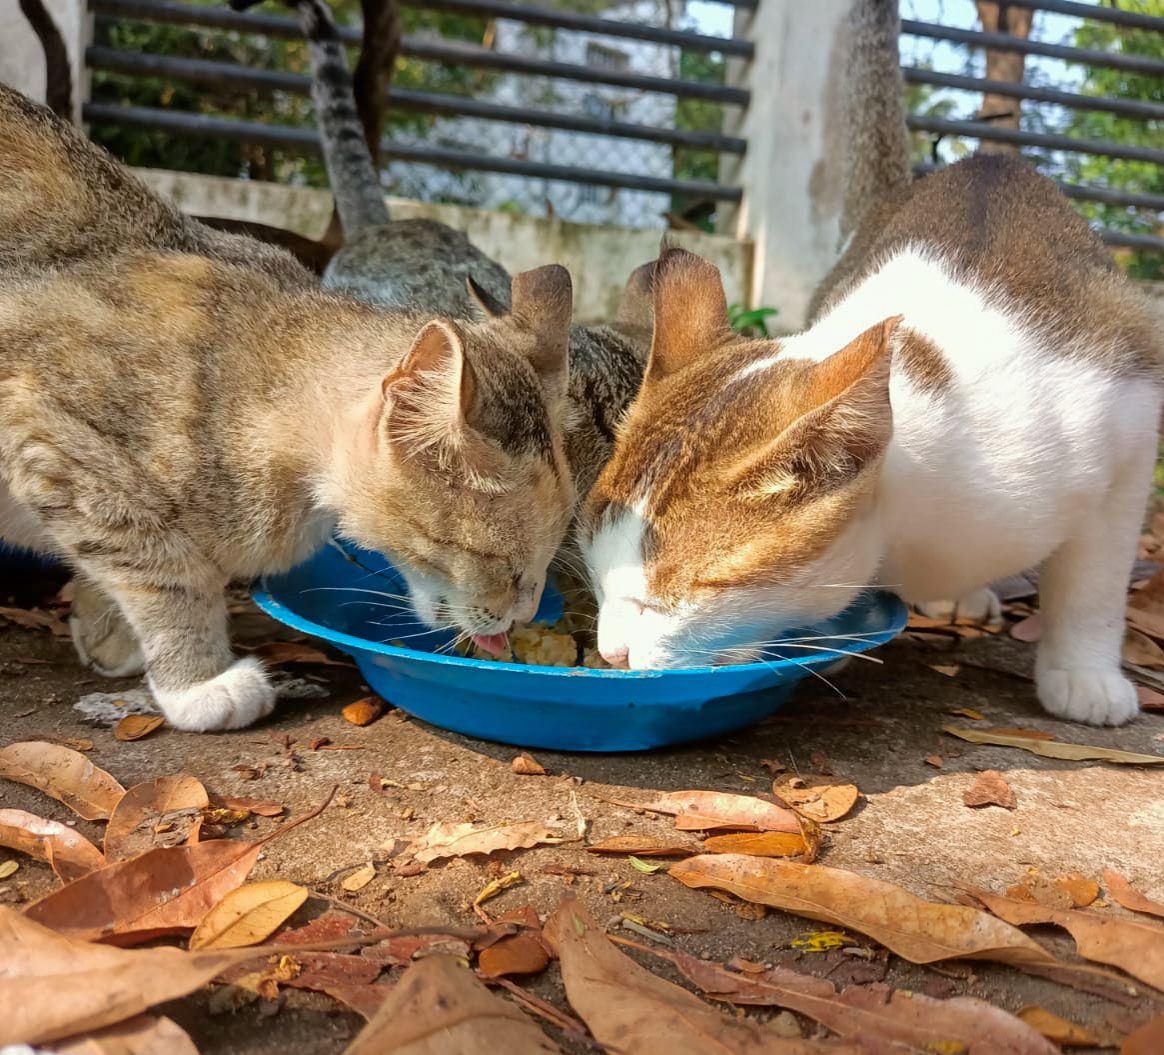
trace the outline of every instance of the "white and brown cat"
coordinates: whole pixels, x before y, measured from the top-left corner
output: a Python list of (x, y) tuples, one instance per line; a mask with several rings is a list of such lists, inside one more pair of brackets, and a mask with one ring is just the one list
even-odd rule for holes
[[(851, 205), (873, 192), (850, 245), (818, 294), (815, 323), (797, 337), (753, 342), (731, 334), (718, 271), (682, 250), (663, 254), (655, 278), (655, 333), (646, 380), (620, 432), (615, 452), (587, 501), (580, 539), (600, 598), (599, 648), (609, 661), (637, 669), (689, 666), (737, 657), (786, 628), (807, 625), (840, 611), (869, 583), (880, 583), (912, 603), (973, 594), (995, 579), (1041, 562), (1040, 587), (1044, 629), (1037, 660), (1037, 696), (1052, 715), (1095, 724), (1120, 725), (1138, 712), (1135, 690), (1119, 671), (1125, 592), (1154, 464), (1164, 378), (1164, 337), (1146, 302), (1116, 270), (1102, 244), (1054, 186), (1017, 159), (980, 155), (910, 183), (900, 107), (893, 107), (896, 123), (864, 132), (850, 167)], [(881, 63), (872, 92), (901, 91), (896, 59), (896, 2), (857, 0), (858, 69)]]

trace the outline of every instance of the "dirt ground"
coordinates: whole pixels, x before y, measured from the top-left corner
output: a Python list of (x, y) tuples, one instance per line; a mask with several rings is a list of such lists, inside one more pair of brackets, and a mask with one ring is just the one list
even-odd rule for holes
[[(655, 791), (700, 788), (754, 793), (771, 787), (766, 760), (809, 775), (823, 766), (864, 793), (855, 813), (830, 828), (822, 862), (897, 883), (922, 896), (949, 897), (960, 880), (1002, 891), (1032, 866), (1051, 876), (1075, 870), (1098, 880), (1104, 867), (1118, 870), (1151, 896), (1164, 897), (1164, 769), (1047, 760), (1013, 749), (973, 746), (941, 733), (954, 708), (976, 708), (987, 726), (1020, 726), (1047, 731), (1060, 739), (1164, 755), (1164, 716), (1146, 716), (1120, 730), (1097, 730), (1055, 721), (1039, 710), (1029, 678), (1034, 648), (1002, 636), (945, 644), (902, 639), (876, 653), (884, 664), (855, 663), (835, 678), (843, 698), (809, 678), (784, 710), (758, 726), (714, 742), (642, 754), (578, 755), (534, 751), (549, 776), (518, 776), (509, 769), (515, 749), (453, 735), (392, 710), (364, 729), (344, 722), (339, 708), (367, 692), (354, 668), (314, 666), (294, 669), (326, 686), (327, 699), (284, 702), (274, 717), (251, 730), (198, 736), (165, 729), (143, 741), (119, 743), (110, 730), (86, 724), (72, 706), (82, 693), (133, 688), (137, 680), (107, 682), (77, 666), (69, 641), (7, 624), (0, 629), (0, 743), (29, 739), (85, 737), (95, 744), (89, 757), (126, 785), (184, 770), (216, 793), (277, 799), (295, 816), (316, 805), (337, 785), (337, 805), (269, 847), (251, 878), (286, 878), (355, 905), (392, 926), (473, 922), (472, 899), (501, 870), (519, 869), (525, 881), (488, 904), (495, 914), (530, 904), (546, 915), (571, 888), (600, 920), (617, 924), (622, 911), (671, 925), (675, 944), (702, 957), (784, 963), (846, 981), (855, 969), (899, 987), (936, 995), (976, 995), (1011, 1010), (1035, 1003), (1107, 1035), (1117, 1035), (1164, 1009), (1159, 999), (1142, 996), (1125, 1006), (1005, 968), (959, 962), (930, 970), (876, 954), (873, 960), (792, 951), (791, 939), (821, 927), (781, 912), (758, 913), (682, 886), (667, 876), (635, 873), (625, 859), (590, 856), (576, 843), (436, 864), (420, 875), (400, 879), (387, 867), (357, 895), (343, 892), (339, 879), (367, 861), (383, 862), (394, 839), (421, 833), (434, 822), (539, 820), (566, 831), (575, 827), (574, 801), (586, 819), (588, 840), (629, 833), (667, 836), (671, 821), (611, 804), (606, 799), (646, 800)], [(340, 1052), (362, 1023), (328, 998), (296, 990), (230, 1014), (210, 1015), (205, 991), (163, 1009), (189, 1032), (203, 1055), (321, 1055)], [(965, 807), (961, 798), (979, 770), (999, 769), (1018, 797), (1018, 809)], [(53, 888), (49, 868), (21, 857), (21, 869), (0, 886), (0, 901), (19, 905)], [(71, 823), (70, 811), (30, 788), (2, 782), (0, 803)], [(288, 634), (256, 612), (236, 617), (236, 638), (252, 645)], [(566, 1008), (555, 967), (527, 984), (533, 992)], [(49, 584), (7, 583), (2, 592), (27, 605)], [(1048, 928), (1031, 933), (1063, 956), (1072, 956), (1071, 941)], [(323, 737), (351, 750), (309, 750), (310, 741)], [(296, 918), (305, 920), (329, 907), (313, 898)], [(368, 784), (372, 771), (395, 783), (380, 792)], [(256, 780), (233, 768), (270, 764)], [(249, 835), (270, 831), (277, 821), (256, 820)], [(99, 826), (77, 822), (86, 835), (99, 841)], [(931, 664), (960, 667), (954, 676), (931, 669)], [(924, 761), (927, 755), (941, 755), (940, 770)]]

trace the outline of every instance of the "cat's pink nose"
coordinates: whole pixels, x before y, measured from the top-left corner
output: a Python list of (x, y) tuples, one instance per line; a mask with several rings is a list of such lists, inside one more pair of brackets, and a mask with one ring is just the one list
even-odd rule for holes
[(613, 667), (621, 669), (629, 669), (629, 646), (622, 645), (614, 648), (600, 649), (600, 653), (604, 660)]

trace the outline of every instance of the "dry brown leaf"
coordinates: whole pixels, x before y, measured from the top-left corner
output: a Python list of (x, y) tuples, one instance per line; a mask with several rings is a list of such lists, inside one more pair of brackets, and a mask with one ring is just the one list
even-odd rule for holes
[(801, 820), (794, 811), (755, 797), (727, 793), (693, 790), (664, 794), (648, 803), (637, 803), (615, 800), (607, 800), (617, 805), (675, 816), (675, 826), (680, 830), (694, 831), (724, 829), (771, 831), (782, 831), (795, 834), (800, 832)]
[(216, 807), (253, 814), (267, 818), (275, 818), (283, 815), (286, 811), (286, 807), (274, 800), (263, 800), (245, 797), (231, 797), (211, 795), (211, 805)]
[(1143, 685), (1137, 685), (1136, 689), (1138, 701), (1141, 709), (1145, 711), (1164, 711), (1164, 694)]
[(150, 1007), (186, 995), (230, 967), (261, 954), (253, 949), (194, 953), (170, 947), (129, 950), (67, 938), (44, 927), (12, 909), (0, 905), (0, 1008), (0, 1044), (37, 1044), (98, 1030), (139, 1015)]
[(893, 884), (824, 866), (734, 855), (706, 855), (673, 864), (668, 873), (689, 887), (720, 889), (747, 900), (860, 932), (914, 963), (930, 963), (952, 958), (985, 959), (1020, 966), (1062, 966), (1052, 955), (1020, 931), (968, 906), (928, 902)]
[(511, 769), (515, 774), (524, 775), (546, 775), (547, 770), (528, 753), (522, 752), (511, 761)]
[(80, 877), (103, 866), (104, 862), (101, 852), (82, 835), (68, 826), (16, 809), (0, 809), (0, 846), (19, 851), (49, 863), (57, 875), (67, 882)]
[(118, 741), (129, 742), (143, 739), (162, 727), (165, 723), (164, 717), (160, 715), (128, 714), (119, 721), (115, 727), (114, 732), (115, 737)]
[(1040, 614), (1036, 613), (1021, 620), (1010, 627), (1009, 636), (1016, 640), (1026, 643), (1037, 643), (1041, 638), (1042, 631)]
[(825, 782), (807, 781), (798, 777), (787, 777), (774, 782), (772, 791), (775, 797), (801, 815), (819, 823), (836, 821), (847, 815), (855, 805), (859, 796), (859, 789), (854, 784), (833, 784)]
[(590, 853), (603, 854), (632, 854), (639, 857), (662, 856), (689, 856), (699, 852), (699, 847), (679, 845), (672, 841), (658, 840), (643, 836), (625, 835), (609, 837), (584, 848)]
[(37, 608), (27, 609), (12, 607), (0, 607), (0, 618), (28, 629), (48, 629), (54, 637), (67, 638), (70, 633), (68, 627), (57, 612), (52, 612)]
[(1035, 740), (1051, 741), (1055, 739), (1053, 735), (1044, 731), (1021, 727), (993, 727), (981, 730), (982, 734), (1009, 736)]
[(978, 774), (972, 786), (964, 792), (962, 798), (965, 805), (971, 807), (981, 807), (995, 805), (1011, 810), (1017, 809), (1017, 799), (1012, 789), (999, 772), (995, 770), (987, 770)]
[(1156, 638), (1164, 638), (1164, 577), (1159, 571), (1148, 582), (1130, 596), (1126, 613), (1127, 623)]
[(946, 665), (942, 664), (926, 664), (930, 669), (947, 677), (956, 677), (961, 670), (961, 666), (957, 664)]
[(1164, 1014), (1154, 1018), (1125, 1038), (1120, 1050), (1120, 1055), (1157, 1055), (1164, 1050)]
[(435, 955), (414, 963), (394, 986), (373, 1018), (345, 1051), (345, 1055), (481, 1055), (537, 1055), (560, 1054), (560, 1049), (514, 1004), (492, 994), (467, 970), (450, 957)]
[(997, 916), (1010, 924), (1021, 925), (1051, 923), (1066, 929), (1075, 940), (1078, 953), (1086, 959), (1120, 968), (1134, 977), (1159, 990), (1164, 990), (1164, 928), (1149, 923), (1121, 919), (1073, 909), (1058, 909), (1040, 904), (1003, 897), (981, 889), (967, 886), (967, 892)]
[(781, 967), (743, 974), (683, 953), (642, 948), (675, 964), (686, 977), (709, 996), (737, 1005), (785, 1007), (815, 1020), (841, 1036), (855, 1040), (872, 1055), (889, 1055), (893, 1052), (935, 1052), (954, 1049), (967, 1055), (1054, 1055), (1056, 1049), (1031, 1028), (1008, 1013), (979, 999), (963, 997), (936, 999), (917, 993), (890, 990), (885, 985), (848, 986), (839, 995), (830, 981)]
[(185, 841), (198, 831), (202, 821), (202, 812), (209, 804), (206, 790), (196, 778), (186, 774), (158, 778), (136, 785), (128, 790), (113, 812), (106, 830), (104, 845), (106, 861), (111, 864), (131, 859), (159, 846), (175, 846)]
[(257, 944), (267, 938), (307, 901), (308, 890), (296, 884), (279, 880), (244, 885), (231, 891), (210, 910), (197, 926), (189, 941), (190, 950), (237, 948)]
[(985, 721), (985, 716), (980, 712), (970, 708), (955, 708), (946, 712), (952, 715), (965, 718), (972, 721)]
[(861, 1050), (845, 1044), (831, 1045), (794, 1038), (780, 1038), (751, 1021), (732, 1019), (698, 999), (694, 994), (646, 970), (616, 948), (579, 902), (569, 897), (547, 921), (545, 935), (559, 960), (567, 999), (599, 1043), (619, 1052), (665, 1052), (669, 1055), (706, 1055), (710, 1052), (743, 1055), (854, 1055)]
[(107, 820), (125, 790), (110, 774), (95, 766), (81, 754), (67, 748), (41, 741), (25, 741), (11, 744), (0, 749), (0, 777), (35, 787), (63, 803), (86, 820)]
[(745, 854), (760, 857), (804, 857), (813, 860), (819, 847), (819, 833), (807, 828), (808, 840), (805, 835), (782, 832), (738, 833), (708, 837), (702, 845), (705, 852), (717, 854)]
[(368, 726), (383, 714), (383, 702), (377, 697), (370, 696), (361, 699), (347, 705), (341, 711), (342, 717), (351, 724), (358, 726)]
[(945, 765), (942, 756), (935, 754), (931, 754), (924, 757), (923, 761), (927, 764), (935, 768), (941, 768)]
[(61, 1055), (198, 1055), (198, 1051), (187, 1033), (171, 1020), (147, 1015), (141, 1015), (121, 1023), (96, 1032), (83, 1039), (75, 1039), (54, 1045), (54, 1051)]
[(543, 943), (537, 935), (523, 932), (502, 939), (482, 950), (478, 959), (478, 974), (485, 979), (514, 975), (539, 973), (549, 964), (549, 955)]
[(1011, 734), (1001, 734), (947, 725), (942, 728), (947, 733), (960, 739), (977, 744), (1015, 747), (1043, 757), (1080, 761), (1105, 761), (1120, 764), (1164, 765), (1164, 756), (1147, 755), (1113, 749), (1083, 745), (1052, 740), (1045, 741)]
[(1066, 893), (1074, 907), (1083, 908), (1092, 904), (1098, 898), (1100, 891), (1100, 886), (1095, 880), (1089, 879), (1079, 873), (1070, 873), (1056, 879), (1055, 884)]
[(1091, 1030), (1062, 1018), (1046, 1009), (1036, 1005), (1029, 1005), (1016, 1012), (1016, 1017), (1050, 1040), (1063, 1046), (1088, 1047), (1102, 1047), (1101, 1039)]
[(341, 880), (341, 887), (348, 892), (356, 892), (364, 888), (376, 877), (376, 870), (374, 864), (369, 862)]
[(301, 643), (278, 641), (263, 643), (251, 650), (251, 654), (261, 659), (269, 666), (278, 666), (288, 664), (304, 664), (350, 666), (350, 663), (333, 659), (317, 648)]
[(1103, 874), (1104, 884), (1110, 897), (1123, 907), (1132, 911), (1164, 918), (1164, 904), (1150, 899), (1134, 888), (1126, 878), (1112, 870), (1105, 870)]
[(182, 933), (197, 926), (214, 904), (243, 881), (258, 859), (263, 844), (231, 840), (217, 840), (191, 845), (154, 849), (141, 856), (111, 865), (88, 875), (28, 906), (26, 916), (70, 937), (81, 940), (116, 939), (118, 945), (144, 941), (161, 934)]
[(1129, 627), (1126, 631), (1121, 653), (1123, 661), (1133, 665), (1155, 670), (1164, 670), (1164, 650), (1153, 640), (1145, 634), (1136, 629)]
[(532, 847), (536, 845), (555, 845), (565, 841), (539, 822), (527, 821), (511, 824), (495, 825), (484, 828), (476, 828), (470, 823), (453, 824), (449, 823), (435, 823), (425, 835), (411, 844), (407, 850), (419, 863), (426, 864), (441, 858), (479, 854), (490, 854), (497, 851)]

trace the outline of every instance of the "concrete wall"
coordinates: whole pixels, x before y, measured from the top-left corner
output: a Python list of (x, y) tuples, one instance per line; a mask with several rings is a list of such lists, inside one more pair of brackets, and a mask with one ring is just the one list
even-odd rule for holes
[[(46, 77), (44, 53), (41, 44), (20, 9), (18, 0), (0, 0), (0, 81), (17, 89), (39, 102), (45, 102)], [(83, 66), (84, 42), (88, 39), (89, 19), (83, 0), (44, 0), (45, 5), (65, 41), (72, 65), (72, 97), (75, 119), (79, 120), (85, 81)]]
[[(389, 207), (396, 218), (430, 217), (464, 231), (478, 247), (514, 273), (555, 261), (569, 268), (575, 285), (575, 318), (586, 323), (612, 318), (623, 285), (631, 270), (658, 255), (660, 231), (574, 223), (462, 207), (389, 199)], [(324, 232), (332, 211), (330, 192), (254, 181), (244, 181), (141, 168), (136, 172), (153, 188), (190, 214), (265, 223), (289, 229), (315, 239)], [(751, 245), (724, 236), (679, 232), (674, 240), (712, 261), (721, 269), (729, 302), (743, 300), (751, 283)]]

